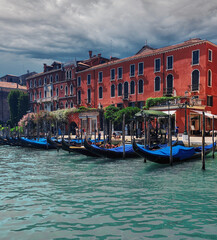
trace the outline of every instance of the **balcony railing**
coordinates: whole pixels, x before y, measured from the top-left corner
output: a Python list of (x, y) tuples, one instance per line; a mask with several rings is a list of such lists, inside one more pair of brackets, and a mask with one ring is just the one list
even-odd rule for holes
[(188, 85), (190, 93), (191, 92), (196, 92), (200, 90), (201, 88), (201, 84), (195, 84), (191, 85)]
[(174, 92), (174, 88), (170, 87), (166, 88), (164, 88), (163, 91), (163, 95), (166, 96), (173, 96)]
[(204, 100), (206, 99), (201, 99), (198, 98), (194, 99), (189, 99), (189, 101), (190, 105), (195, 106), (204, 106), (206, 101)]

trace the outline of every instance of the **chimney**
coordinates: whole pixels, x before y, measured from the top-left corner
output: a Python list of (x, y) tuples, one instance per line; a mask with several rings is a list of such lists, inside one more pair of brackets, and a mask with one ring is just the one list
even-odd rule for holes
[(89, 58), (93, 57), (92, 56), (92, 51), (90, 49), (89, 54)]
[(44, 72), (46, 72), (47, 66), (48, 65), (44, 63)]

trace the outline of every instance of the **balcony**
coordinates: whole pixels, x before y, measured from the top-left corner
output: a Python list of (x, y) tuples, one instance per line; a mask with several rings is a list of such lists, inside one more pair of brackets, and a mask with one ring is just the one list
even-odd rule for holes
[(192, 99), (193, 98), (189, 99), (189, 101), (190, 105), (195, 106), (204, 106), (206, 102), (206, 100), (204, 99), (194, 98)]
[(191, 92), (198, 92), (201, 88), (202, 85), (200, 84), (194, 84), (192, 85), (188, 85), (190, 93)]
[(163, 96), (165, 96), (169, 97), (174, 95), (174, 90), (176, 89), (172, 88), (168, 87), (169, 88), (164, 88), (163, 91)]

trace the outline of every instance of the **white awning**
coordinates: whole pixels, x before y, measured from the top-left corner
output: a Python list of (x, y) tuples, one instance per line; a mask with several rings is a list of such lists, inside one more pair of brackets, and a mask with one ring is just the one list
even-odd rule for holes
[[(214, 115), (210, 113), (204, 112), (206, 117), (210, 118), (214, 118), (212, 117), (215, 116), (213, 117), (217, 119), (217, 115)], [(201, 115), (204, 113), (202, 111), (192, 110), (190, 111)]]
[(176, 110), (172, 110), (168, 111), (162, 111), (167, 114), (174, 115), (176, 112)]

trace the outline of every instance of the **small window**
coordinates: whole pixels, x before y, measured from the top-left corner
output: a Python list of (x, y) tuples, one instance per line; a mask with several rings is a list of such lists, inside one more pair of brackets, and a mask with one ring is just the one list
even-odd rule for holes
[(39, 80), (39, 86), (43, 85), (42, 84), (42, 80), (40, 78)]
[(212, 85), (212, 74), (211, 70), (208, 70), (208, 86), (211, 87)]
[(47, 96), (47, 91), (45, 89), (44, 94), (45, 99)]
[(59, 77), (58, 74), (56, 74), (55, 79), (56, 83), (57, 82), (59, 81)]
[(81, 90), (79, 90), (77, 96), (78, 105), (82, 104), (81, 103)]
[(53, 90), (51, 88), (50, 92), (50, 96), (53, 97)]
[(208, 52), (208, 59), (211, 63), (212, 61), (212, 50), (209, 49)]
[(77, 86), (80, 87), (81, 85), (81, 79), (80, 75), (77, 79)]
[(111, 69), (110, 72), (110, 80), (112, 80), (110, 81), (115, 80), (115, 69)]
[(91, 83), (91, 75), (89, 73), (87, 76), (87, 85), (90, 85)]
[(37, 100), (37, 92), (35, 92), (34, 96), (34, 100)]
[(111, 86), (111, 97), (115, 97), (115, 85), (113, 83)]
[(192, 91), (199, 91), (199, 71), (198, 70), (194, 70), (192, 73)]
[(45, 76), (44, 81), (44, 85), (48, 84), (47, 83), (47, 80)]
[(60, 89), (56, 88), (56, 95), (58, 98), (59, 94), (59, 90)]
[(138, 75), (143, 75), (144, 69), (144, 63), (142, 62), (138, 64)]
[(99, 99), (102, 99), (103, 97), (103, 89), (101, 85), (99, 88)]
[(51, 74), (50, 79), (50, 83), (53, 83), (53, 76)]
[(65, 105), (65, 109), (69, 108), (68, 107), (68, 102), (66, 102)]
[(68, 96), (68, 86), (65, 86), (65, 96)]
[(173, 68), (173, 56), (168, 56), (167, 59), (167, 70), (172, 70)]
[(133, 81), (131, 81), (130, 86), (130, 94), (135, 94), (135, 82)]
[(118, 69), (118, 79), (122, 79), (123, 75), (123, 69), (124, 68), (120, 67)]
[(103, 72), (99, 72), (98, 75), (98, 82), (102, 83), (103, 79)]
[(70, 107), (70, 108), (74, 108), (72, 107), (74, 106), (72, 101), (71, 100)]
[(161, 59), (159, 58), (157, 59), (155, 59), (154, 64), (154, 72), (160, 72), (161, 63)]
[(118, 86), (118, 96), (122, 96), (122, 83), (119, 83)]
[(73, 95), (73, 85), (71, 83), (70, 88), (70, 95)]
[(160, 91), (160, 78), (158, 75), (155, 79), (155, 91)]
[(200, 64), (199, 63), (199, 50), (196, 50), (192, 52), (192, 65)]
[(32, 80), (30, 80), (30, 88), (32, 88)]
[(213, 96), (207, 96), (207, 106), (211, 106), (212, 108), (213, 104)]
[(63, 90), (63, 85), (62, 86), (61, 84), (60, 89)]
[(34, 87), (37, 87), (37, 82), (35, 78), (34, 83)]
[(70, 78), (69, 77), (69, 74), (67, 70), (66, 75), (66, 79)]
[(139, 94), (143, 93), (143, 81), (144, 80), (140, 79), (138, 85), (138, 93), (141, 93)]
[(133, 65), (130, 65), (130, 77), (134, 77), (135, 75), (135, 64), (131, 64)]
[(72, 77), (72, 71), (70, 69), (69, 74), (69, 79), (73, 78)]
[(91, 89), (89, 88), (87, 92), (87, 103), (91, 103)]
[(39, 97), (41, 100), (42, 97), (41, 90), (39, 93)]

